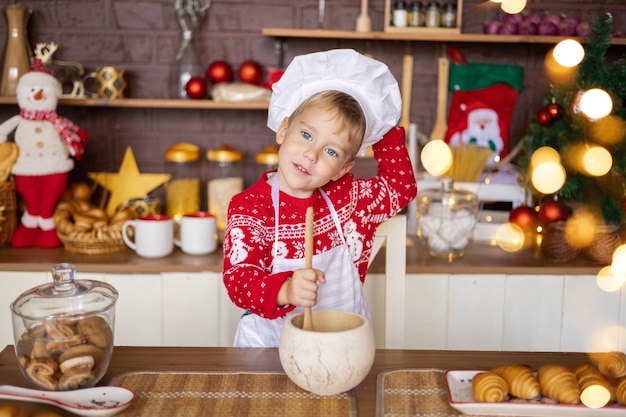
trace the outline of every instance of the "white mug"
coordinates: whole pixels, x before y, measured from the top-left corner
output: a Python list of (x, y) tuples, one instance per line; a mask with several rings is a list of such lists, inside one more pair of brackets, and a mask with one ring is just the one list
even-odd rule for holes
[[(135, 251), (139, 256), (152, 258), (163, 257), (172, 253), (174, 246), (174, 222), (172, 218), (166, 215), (154, 214), (141, 217), (135, 220), (130, 220), (124, 223), (122, 230), (122, 237), (126, 245)], [(131, 236), (128, 231), (129, 227), (135, 231)]]
[(174, 243), (181, 248), (184, 253), (195, 255), (209, 254), (217, 249), (217, 236), (216, 217), (208, 212), (197, 212), (185, 214), (177, 221), (179, 234), (179, 239), (174, 238)]

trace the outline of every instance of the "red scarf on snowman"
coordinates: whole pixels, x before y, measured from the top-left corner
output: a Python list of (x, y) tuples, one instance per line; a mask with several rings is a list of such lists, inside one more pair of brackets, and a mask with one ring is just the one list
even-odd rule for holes
[(20, 116), (24, 119), (34, 121), (46, 121), (51, 123), (67, 145), (71, 146), (74, 152), (74, 157), (78, 160), (80, 160), (84, 151), (84, 144), (88, 138), (87, 132), (80, 128), (68, 119), (58, 115), (54, 110), (47, 110), (43, 111), (39, 110), (20, 109)]

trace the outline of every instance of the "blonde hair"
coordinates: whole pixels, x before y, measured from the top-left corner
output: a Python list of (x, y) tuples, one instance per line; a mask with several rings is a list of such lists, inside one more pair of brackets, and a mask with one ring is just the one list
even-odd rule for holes
[(312, 95), (302, 102), (294, 111), (289, 119), (289, 123), (302, 113), (309, 107), (316, 107), (320, 109), (329, 111), (336, 110), (339, 129), (347, 131), (349, 143), (352, 145), (352, 149), (351, 159), (355, 157), (361, 146), (364, 137), (366, 126), (366, 120), (364, 112), (356, 99), (347, 93), (335, 90), (326, 90)]

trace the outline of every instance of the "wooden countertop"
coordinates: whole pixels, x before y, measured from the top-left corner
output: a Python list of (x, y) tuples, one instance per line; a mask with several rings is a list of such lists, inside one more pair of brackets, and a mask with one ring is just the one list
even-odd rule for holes
[[(222, 272), (222, 253), (221, 249), (209, 255), (186, 255), (177, 248), (170, 256), (154, 259), (138, 257), (130, 248), (109, 254), (82, 254), (69, 252), (61, 248), (50, 249), (32, 248), (15, 248), (3, 245), (0, 249), (0, 270), (11, 271), (48, 271), (53, 264), (64, 262), (76, 264), (77, 271), (86, 272), (136, 273), (184, 272)], [(603, 265), (595, 265), (582, 258), (566, 263), (557, 263), (545, 258), (536, 250), (528, 250), (516, 253), (508, 253), (499, 248), (480, 242), (474, 242), (469, 246), (465, 256), (450, 263), (445, 259), (439, 259), (430, 257), (422, 245), (415, 237), (407, 237), (407, 274), (522, 274), (545, 275), (596, 275)], [(384, 250), (381, 250), (370, 268), (371, 273), (384, 273)]]
[[(355, 388), (358, 417), (374, 416), (376, 409), (377, 376), (383, 372), (398, 369), (433, 368), (447, 370), (480, 370), (508, 364), (524, 364), (535, 368), (547, 364), (560, 364), (573, 368), (589, 361), (585, 353), (518, 352), (470, 351), (396, 350), (377, 350), (373, 366), (364, 381)], [(283, 372), (277, 349), (197, 347), (121, 347), (116, 345), (109, 369), (101, 381), (100, 385), (106, 385), (114, 376), (133, 371), (155, 371), (159, 372), (174, 371), (260, 372)], [(8, 345), (0, 354), (0, 380), (4, 384), (29, 387), (28, 383), (19, 370), (13, 347)]]

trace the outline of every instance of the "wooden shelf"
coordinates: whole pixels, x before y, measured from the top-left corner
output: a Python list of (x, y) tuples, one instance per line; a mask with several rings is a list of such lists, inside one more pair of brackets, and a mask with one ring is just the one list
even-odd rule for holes
[[(364, 32), (332, 30), (273, 28), (263, 28), (261, 33), (265, 36), (279, 38), (304, 38), (335, 39), (390, 40), (445, 42), (508, 43), (555, 44), (567, 38), (559, 36), (502, 35), (476, 34), (472, 33), (452, 34), (442, 31), (441, 33), (433, 30), (426, 30), (422, 33), (415, 30), (409, 30), (405, 33), (391, 32)], [(626, 45), (626, 38), (612, 38), (611, 45)], [(583, 43), (585, 38), (569, 38), (578, 40)]]
[[(61, 98), (58, 104), (62, 106), (97, 107), (141, 108), (157, 108), (180, 109), (205, 109), (218, 110), (222, 109), (227, 110), (231, 109), (254, 110), (266, 110), (268, 107), (268, 102), (262, 101), (238, 102), (218, 102), (211, 100), (194, 100), (172, 99), (152, 99), (134, 98), (109, 100), (105, 99), (73, 98)], [(0, 105), (17, 104), (16, 97), (0, 97)]]

